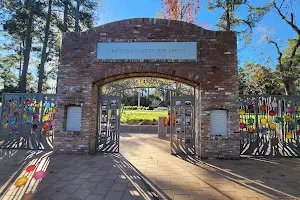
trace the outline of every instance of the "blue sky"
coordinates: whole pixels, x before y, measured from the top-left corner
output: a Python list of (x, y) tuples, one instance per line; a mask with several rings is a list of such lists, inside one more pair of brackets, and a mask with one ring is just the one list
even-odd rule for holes
[[(273, 45), (262, 43), (261, 40), (263, 34), (262, 27), (273, 33), (272, 36), (277, 37), (282, 49), (285, 49), (287, 38), (295, 38), (296, 36), (295, 32), (274, 12), (269, 12), (252, 32), (254, 32), (251, 44), (244, 49), (242, 43), (238, 43), (239, 52), (238, 50), (239, 66), (241, 66), (247, 61), (251, 61), (262, 64), (268, 67), (275, 68), (277, 61), (276, 59), (278, 55)], [(114, 21), (131, 18), (144, 17), (149, 17), (153, 18), (157, 16), (157, 12), (161, 7), (160, 0), (104, 0), (104, 4), (101, 9), (97, 10), (95, 18), (95, 25), (103, 24)], [(209, 24), (211, 30), (218, 30), (215, 26), (221, 11), (219, 10), (211, 12), (206, 9), (207, 3), (206, 5), (207, 0), (201, 0), (202, 8), (198, 15), (196, 23), (204, 23)], [(295, 15), (297, 25), (300, 26), (300, 0), (287, 0), (287, 1), (295, 1), (293, 10)], [(267, 3), (271, 0), (249, 0), (250, 2), (260, 3), (260, 6)], [(29, 71), (36, 75), (37, 71), (34, 66), (30, 66)], [(7, 39), (7, 37), (3, 37), (3, 34), (0, 34), (0, 43)], [(31, 57), (31, 61), (34, 61), (36, 56), (32, 54)], [(240, 13), (241, 15), (245, 14), (245, 10), (241, 9)], [(266, 58), (271, 57), (271, 62), (266, 62)], [(38, 58), (36, 62), (40, 61)], [(282, 0), (275, 0), (280, 1)]]
[[(252, 61), (266, 65), (273, 68), (277, 63), (276, 59), (277, 55), (276, 49), (272, 45), (260, 42), (263, 34), (262, 28), (265, 28), (272, 33), (271, 36), (279, 38), (279, 43), (283, 49), (286, 45), (286, 42), (288, 38), (296, 36), (295, 32), (287, 25), (282, 20), (275, 12), (271, 12), (264, 17), (264, 18), (257, 26), (254, 30), (253, 39), (250, 45), (245, 48), (238, 42), (239, 50), (238, 54), (240, 67), (246, 61)], [(103, 10), (97, 14), (97, 18), (96, 24), (103, 24), (114, 21), (131, 18), (142, 17), (156, 17), (157, 12), (161, 7), (160, 0), (105, 0)], [(213, 31), (218, 29), (214, 26), (217, 20), (220, 15), (220, 11), (211, 12), (206, 9), (206, 0), (202, 0), (202, 8), (199, 14), (198, 13), (197, 23), (208, 23)], [(294, 5), (294, 12), (298, 18), (296, 21), (297, 25), (300, 25), (300, 2), (298, 5)], [(252, 0), (252, 2), (259, 2), (261, 5), (269, 2), (269, 0)], [(271, 57), (271, 62), (266, 63), (266, 57)], [(241, 15), (245, 14), (244, 10), (240, 10)]]

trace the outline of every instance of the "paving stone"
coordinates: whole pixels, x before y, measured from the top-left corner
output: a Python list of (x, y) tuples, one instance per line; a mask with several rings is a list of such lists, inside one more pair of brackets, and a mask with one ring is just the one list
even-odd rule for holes
[(129, 182), (128, 178), (127, 177), (123, 175), (119, 175), (119, 176), (115, 181), (115, 183), (124, 183), (128, 184)]
[(225, 184), (215, 184), (218, 186), (216, 186), (220, 191), (225, 192), (236, 191), (236, 189), (229, 183)]
[(209, 198), (205, 192), (200, 190), (196, 191), (190, 191), (190, 194), (193, 200), (208, 200)]
[(256, 193), (248, 189), (238, 189), (236, 190), (239, 195), (245, 198), (248, 198), (255, 197), (255, 198), (259, 196), (255, 194)]
[(53, 175), (53, 177), (57, 178), (61, 178), (69, 174), (65, 172), (59, 172)]
[(173, 185), (173, 187), (174, 195), (179, 194), (189, 194), (189, 188), (188, 190), (187, 186), (183, 185)]
[(98, 183), (92, 182), (88, 182), (88, 181), (84, 183), (83, 182), (83, 186), (82, 184), (80, 188), (82, 189), (86, 189), (91, 190), (95, 188), (97, 184)]
[(82, 173), (77, 177), (81, 179), (86, 179), (91, 177), (94, 173), (88, 172), (84, 172)]
[(60, 193), (57, 193), (54, 195), (52, 199), (55, 200), (65, 200), (69, 198), (70, 196), (70, 194), (64, 193), (58, 192)]
[(109, 191), (106, 195), (104, 199), (105, 200), (120, 200), (122, 198), (123, 194), (123, 192), (115, 191)]
[(116, 180), (104, 180), (100, 182), (97, 184), (97, 186), (102, 187), (109, 187), (110, 188), (113, 184), (115, 181)]
[(157, 182), (157, 185), (159, 189), (165, 190), (172, 189), (172, 185), (171, 182), (165, 181), (159, 181), (161, 182)]
[(42, 183), (49, 184), (53, 184), (59, 181), (60, 179), (61, 178), (56, 178), (49, 176), (51, 177), (45, 177), (42, 181)]
[(125, 184), (119, 183), (115, 183), (115, 185), (114, 183), (110, 189), (112, 191), (124, 191), (126, 189), (127, 185), (125, 182)]
[(56, 182), (49, 187), (58, 188), (62, 188), (71, 182), (69, 181), (58, 181)]
[(209, 200), (227, 200), (229, 199), (224, 196), (208, 196), (209, 198)]
[(174, 191), (172, 190), (167, 189), (169, 190), (159, 190), (158, 194), (158, 198), (161, 199), (165, 199), (163, 200), (168, 199), (173, 199), (174, 197)]
[(38, 193), (35, 195), (33, 196), (37, 199), (42, 198), (48, 198), (53, 196), (57, 193), (59, 192), (60, 188), (59, 189), (57, 188), (49, 188), (46, 190), (41, 191), (43, 192)]
[(223, 197), (223, 194), (215, 189), (213, 188), (204, 188), (205, 193), (209, 196), (214, 197)]
[(70, 194), (74, 193), (74, 192), (81, 186), (77, 184), (75, 185), (70, 184), (61, 189), (61, 193), (62, 192)]
[(197, 182), (188, 182), (187, 185), (189, 190), (192, 191), (196, 191), (203, 190), (203, 188), (201, 184)]
[(67, 175), (63, 177), (59, 180), (66, 181), (71, 181), (77, 178), (79, 176), (77, 175)]
[[(109, 156), (97, 155), (90, 157), (71, 155), (62, 155), (55, 154), (50, 157), (50, 163), (46, 170), (49, 175), (45, 178), (38, 182), (36, 191), (33, 200), (56, 199), (76, 199), (84, 198), (89, 199), (108, 199), (112, 192), (119, 192), (116, 199), (144, 199), (143, 195), (131, 195), (134, 194), (139, 194), (139, 190), (150, 197), (156, 195), (151, 193), (151, 187), (154, 191), (158, 190), (159, 199), (187, 198), (188, 194), (193, 200), (218, 199), (230, 199), (234, 200), (239, 199), (243, 200), (250, 199), (268, 200), (279, 199), (296, 199), (300, 198), (298, 187), (300, 178), (298, 165), (298, 161), (293, 159), (268, 159), (271, 163), (249, 159), (234, 161), (226, 160), (222, 161), (216, 160), (210, 160), (206, 161), (224, 170), (217, 171), (225, 175), (216, 174), (214, 170), (201, 166), (197, 166), (170, 155), (168, 150), (169, 146), (161, 145), (160, 140), (156, 138), (146, 137), (140, 134), (140, 138), (134, 140), (141, 142), (137, 147), (131, 145), (129, 149), (122, 143), (121, 152), (125, 155), (127, 160), (121, 156)], [(27, 153), (23, 153), (16, 159), (0, 160), (0, 172), (4, 168), (11, 168), (10, 172), (13, 173), (20, 167), (19, 161), (27, 157)], [(157, 166), (153, 171), (139, 174), (133, 169), (124, 166), (125, 174), (119, 172), (118, 168), (113, 168), (113, 166), (124, 162), (130, 162), (149, 170), (151, 166)], [(21, 199), (22, 194), (18, 195), (14, 195), (15, 186), (13, 184), (5, 189), (5, 195), (1, 199)], [(226, 175), (238, 181), (262, 191), (262, 195), (240, 184), (233, 182), (226, 178)], [(0, 173), (0, 177), (7, 180), (11, 174)], [(86, 170), (78, 169), (81, 165), (86, 165)], [(145, 181), (149, 183), (147, 187), (141, 177), (145, 176)], [(166, 177), (167, 166), (169, 164), (169, 171)], [(287, 195), (279, 194), (279, 191), (285, 192)], [(164, 149), (157, 148), (156, 144)], [(1, 184), (7, 181), (0, 180)], [(122, 152), (122, 148), (127, 150)], [(250, 179), (255, 177), (255, 181)], [(120, 142), (124, 141), (122, 137)], [(227, 175), (227, 171), (231, 173)], [(123, 195), (119, 197), (123, 191)]]
[(122, 200), (132, 200), (130, 199), (136, 200), (140, 198), (141, 197), (142, 197), (140, 193), (135, 189), (125, 189), (123, 193)]
[(41, 182), (37, 185), (37, 187), (35, 192), (37, 193), (41, 192), (46, 189), (48, 189), (51, 185), (52, 184), (48, 184)]
[(88, 179), (88, 181), (93, 182), (98, 182), (102, 181), (102, 180), (104, 176), (100, 175), (94, 175)]
[(86, 198), (85, 200), (100, 200), (104, 199), (104, 196), (98, 195), (89, 194)]
[(91, 167), (85, 170), (85, 172), (87, 172), (94, 173), (98, 171), (100, 169), (97, 167)]
[(84, 170), (76, 169), (72, 171), (71, 170), (70, 175), (79, 175), (84, 172)]
[(91, 192), (90, 194), (97, 195), (105, 196), (108, 191), (109, 191), (110, 187), (105, 187), (103, 186), (99, 187), (101, 186), (96, 186)]
[(80, 188), (74, 192), (70, 197), (70, 198), (84, 200), (91, 192), (91, 190)]
[(87, 179), (85, 178), (77, 178), (72, 181), (70, 181), (70, 184), (79, 185), (81, 185), (87, 181)]
[[(121, 199), (122, 200), (137, 200), (141, 199), (140, 197), (136, 197), (130, 196), (124, 195), (126, 196), (123, 195)], [(143, 199), (145, 198), (141, 198)]]
[(229, 192), (226, 191), (222, 193), (225, 194), (223, 195), (229, 199), (234, 200), (241, 200), (246, 199), (244, 198), (236, 192), (227, 191)]
[(175, 194), (174, 196), (174, 200), (192, 200), (191, 196), (189, 195)]
[(119, 174), (108, 174), (102, 179), (110, 180), (114, 180), (118, 178)]

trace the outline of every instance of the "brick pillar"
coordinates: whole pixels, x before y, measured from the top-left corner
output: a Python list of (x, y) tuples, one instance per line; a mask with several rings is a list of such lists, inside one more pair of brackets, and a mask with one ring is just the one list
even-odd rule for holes
[[(54, 152), (79, 153), (89, 153), (89, 140), (91, 131), (91, 127), (92, 115), (96, 116), (92, 111), (92, 87), (88, 80), (78, 81), (75, 83), (71, 82), (68, 78), (62, 78), (59, 80), (57, 92), (58, 96), (58, 106), (57, 113), (55, 117), (56, 121), (56, 126), (54, 138)], [(68, 106), (82, 106), (81, 127), (80, 132), (70, 132), (66, 131), (66, 127), (67, 109)]]
[(98, 139), (97, 134), (98, 129), (97, 128), (97, 124), (99, 120), (98, 118), (99, 116), (99, 106), (98, 108), (100, 101), (100, 90), (99, 86), (95, 85), (93, 85), (92, 94), (92, 106), (91, 110), (93, 114), (91, 116), (90, 132), (89, 137), (89, 150), (90, 154), (94, 154), (96, 149), (96, 140)]
[[(222, 95), (222, 101), (218, 102), (219, 101), (215, 96), (221, 96), (218, 92), (212, 91), (201, 91), (201, 98), (202, 96), (201, 107), (201, 136), (200, 140), (201, 142), (201, 157), (213, 157), (220, 158), (235, 159), (240, 157), (240, 145), (239, 124), (238, 107), (239, 109), (238, 98), (237, 94), (233, 93), (227, 95)], [(211, 136), (210, 125), (210, 110), (221, 109), (227, 110), (228, 116), (228, 134), (226, 137), (220, 136)]]

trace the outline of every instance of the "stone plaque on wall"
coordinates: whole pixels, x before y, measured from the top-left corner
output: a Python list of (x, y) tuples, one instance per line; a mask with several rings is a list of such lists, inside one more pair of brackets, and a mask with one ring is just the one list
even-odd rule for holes
[(81, 121), (82, 111), (82, 107), (78, 106), (69, 106), (67, 109), (67, 114), (66, 127), (66, 131), (71, 132), (79, 132), (81, 128)]
[(228, 123), (227, 110), (211, 110), (210, 113), (210, 126), (211, 136), (228, 136)]
[(197, 42), (103, 42), (99, 42), (97, 45), (97, 59), (104, 60), (197, 60)]

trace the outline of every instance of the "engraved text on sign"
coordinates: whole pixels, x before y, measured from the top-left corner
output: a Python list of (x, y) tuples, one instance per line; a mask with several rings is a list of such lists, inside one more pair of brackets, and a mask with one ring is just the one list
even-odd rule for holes
[(197, 42), (117, 42), (105, 43), (99, 42), (97, 45), (97, 59), (104, 60), (197, 60)]

